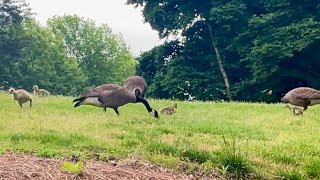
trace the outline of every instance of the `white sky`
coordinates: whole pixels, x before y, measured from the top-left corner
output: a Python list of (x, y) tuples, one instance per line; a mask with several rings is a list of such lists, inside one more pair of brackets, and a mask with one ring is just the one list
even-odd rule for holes
[(50, 18), (55, 15), (61, 16), (65, 14), (69, 15), (73, 15), (75, 14), (81, 17), (92, 19), (98, 24), (105, 23), (117, 34), (121, 33), (126, 43), (130, 48), (132, 53), (137, 57), (142, 52), (152, 49), (155, 46), (161, 44), (156, 31), (152, 30), (149, 24), (144, 23), (141, 8), (135, 8), (131, 5), (125, 5), (126, 0), (53, 0), (25, 0), (31, 8), (33, 13), (36, 13), (35, 17), (41, 24), (45, 25), (48, 18)]

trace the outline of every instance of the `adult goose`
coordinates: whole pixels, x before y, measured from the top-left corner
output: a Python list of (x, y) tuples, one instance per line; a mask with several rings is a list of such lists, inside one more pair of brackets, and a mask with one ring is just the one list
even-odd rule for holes
[(291, 104), (297, 106), (303, 107), (304, 108), (304, 112), (308, 107), (308, 106), (312, 106), (318, 104), (320, 104), (320, 91), (309, 87), (300, 87), (293, 89), (286, 93), (284, 97), (281, 100), (282, 102)]
[(116, 84), (106, 84), (97, 87), (88, 91), (84, 93), (78, 98), (77, 98), (72, 101), (77, 103), (73, 106), (76, 107), (83, 105), (90, 105), (98, 107), (102, 107), (106, 112), (106, 108), (111, 108), (115, 111), (118, 116), (119, 114), (118, 107), (123, 106), (129, 103), (143, 103), (145, 106), (147, 110), (153, 117), (158, 118), (158, 112), (154, 109), (151, 108), (149, 104), (145, 99), (134, 93), (129, 89)]

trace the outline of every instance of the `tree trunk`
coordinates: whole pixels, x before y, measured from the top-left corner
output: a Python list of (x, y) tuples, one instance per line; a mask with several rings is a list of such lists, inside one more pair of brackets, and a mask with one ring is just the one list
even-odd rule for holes
[(209, 24), (207, 24), (208, 27), (211, 40), (216, 56), (217, 61), (219, 65), (219, 68), (221, 72), (224, 79), (225, 84), (226, 88), (226, 92), (227, 96), (231, 102), (232, 100), (230, 90), (230, 85), (228, 76), (222, 63), (222, 59), (218, 48), (216, 45), (216, 43), (214, 39), (212, 26)]

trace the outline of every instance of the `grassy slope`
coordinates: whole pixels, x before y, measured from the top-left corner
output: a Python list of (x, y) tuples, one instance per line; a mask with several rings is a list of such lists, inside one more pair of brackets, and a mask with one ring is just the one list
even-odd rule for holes
[[(129, 156), (139, 156), (170, 168), (176, 168), (181, 161), (187, 161), (191, 164), (200, 163), (203, 169), (218, 166), (215, 160), (216, 156), (222, 153), (223, 133), (228, 141), (233, 139), (230, 129), (236, 138), (236, 145), (248, 160), (251, 167), (258, 175), (269, 178), (279, 175), (290, 178), (298, 177), (303, 178), (320, 178), (320, 134), (320, 106), (313, 106), (303, 116), (295, 117), (280, 105), (255, 104), (243, 103), (228, 103), (178, 102), (178, 113), (172, 116), (163, 116), (157, 121), (149, 115), (142, 104), (132, 104), (119, 108), (121, 114), (118, 118), (111, 108), (105, 114), (101, 109), (88, 106), (73, 108), (70, 97), (51, 97), (47, 99), (34, 98), (34, 108), (25, 107), (21, 110), (9, 94), (0, 94), (0, 154), (8, 151), (33, 153), (43, 157), (62, 157), (74, 155), (89, 158), (97, 158), (101, 159), (111, 157), (123, 158)], [(157, 109), (172, 104), (172, 101), (150, 101), (151, 106)]]

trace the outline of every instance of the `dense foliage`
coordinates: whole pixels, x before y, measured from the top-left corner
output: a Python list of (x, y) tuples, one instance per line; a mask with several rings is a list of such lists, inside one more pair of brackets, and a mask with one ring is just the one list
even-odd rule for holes
[(75, 95), (87, 88), (107, 83), (123, 83), (128, 76), (134, 74), (136, 63), (128, 48), (121, 37), (113, 34), (110, 28), (106, 25), (97, 26), (93, 21), (88, 20), (75, 16), (54, 17), (48, 21), (47, 27), (43, 27), (34, 20), (27, 5), (21, 0), (16, 1), (12, 0), (0, 0), (0, 89), (6, 89), (10, 87), (21, 88), (31, 91), (32, 86), (36, 84), (41, 88), (47, 89), (53, 94)]
[[(233, 100), (252, 101), (278, 101), (282, 94), (295, 87), (308, 86), (320, 89), (320, 84), (318, 80), (320, 76), (320, 52), (320, 2), (316, 0), (283, 0), (279, 1), (269, 0), (250, 1), (246, 0), (190, 0), (186, 1), (176, 0), (128, 0), (126, 3), (144, 7), (143, 12), (146, 21), (159, 32), (160, 37), (172, 39), (180, 46), (178, 52), (171, 42), (166, 43), (142, 54), (139, 59), (138, 73), (146, 77), (151, 84), (151, 90), (150, 95), (157, 98), (186, 98), (180, 95), (182, 91), (190, 93), (200, 100), (209, 100), (228, 99), (228, 86)], [(268, 88), (273, 89), (274, 97), (268, 97), (260, 91)], [(222, 74), (224, 69), (227, 74)]]
[[(128, 4), (139, 6), (143, 6), (143, 14), (146, 22), (159, 32), (159, 37), (168, 39), (165, 43), (142, 54), (138, 58), (138, 66), (122, 38), (113, 34), (110, 28), (106, 25), (97, 26), (94, 21), (75, 16), (54, 17), (49, 20), (46, 27), (41, 26), (34, 20), (29, 7), (21, 0), (0, 0), (0, 88), (5, 90), (9, 87), (24, 88), (31, 91), (32, 85), (36, 84), (49, 90), (54, 94), (60, 94), (73, 95), (85, 89), (105, 83), (118, 83), (122, 84), (125, 78), (133, 74), (136, 67), (136, 73), (145, 77), (150, 87), (149, 96), (159, 98), (186, 99), (188, 93), (200, 100), (213, 100), (278, 101), (283, 94), (294, 87), (303, 86), (308, 86), (320, 89), (320, 84), (318, 80), (320, 76), (320, 15), (320, 2), (315, 0), (284, 0), (280, 1), (266, 0), (251, 1), (247, 0), (190, 0), (186, 1), (176, 0), (127, 0)], [(266, 89), (273, 89), (274, 97), (269, 97), (261, 92)]]

